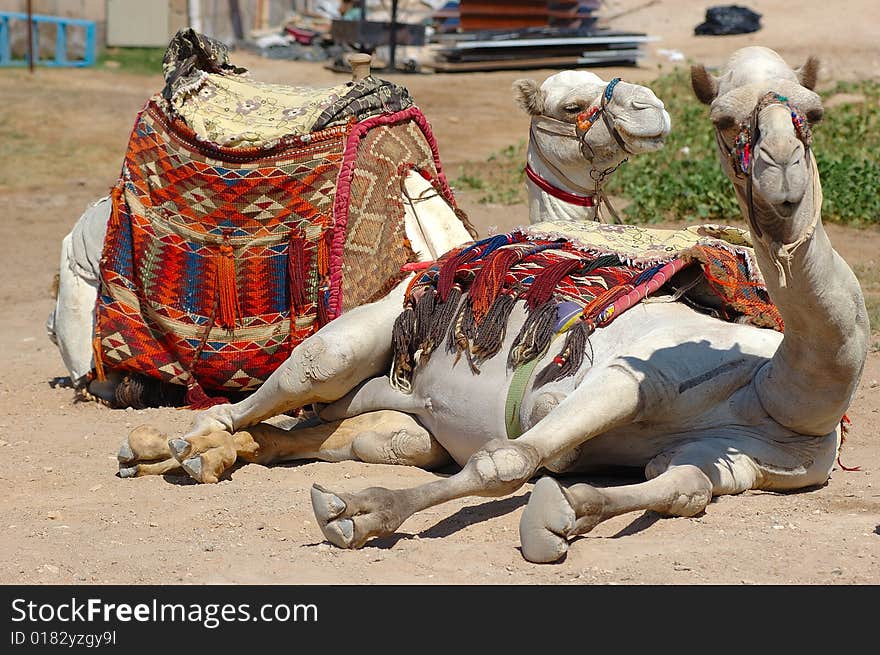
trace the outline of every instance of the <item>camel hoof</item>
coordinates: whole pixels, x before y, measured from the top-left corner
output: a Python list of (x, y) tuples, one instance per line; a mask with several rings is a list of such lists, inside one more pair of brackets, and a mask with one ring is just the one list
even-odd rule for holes
[(124, 467), (120, 466), (118, 473), (120, 478), (132, 478), (137, 476), (138, 466), (128, 467)]
[(169, 440), (168, 444), (173, 456), (181, 463), (189, 456), (192, 447), (191, 443), (184, 439), (177, 438)]
[(321, 525), (326, 524), (340, 516), (346, 509), (345, 503), (336, 495), (317, 484), (313, 484), (311, 491), (311, 498), (314, 514)]
[(576, 518), (575, 512), (563, 493), (562, 487), (550, 477), (543, 477), (535, 485), (526, 508), (521, 518), (519, 528), (522, 553), (526, 560), (536, 563), (549, 563), (557, 561), (567, 553), (568, 549), (567, 535), (574, 529)]
[(335, 546), (348, 549), (353, 548), (354, 530), (354, 524), (351, 519), (345, 518), (321, 525), (322, 532), (327, 540)]
[(117, 456), (118, 461), (123, 464), (131, 462), (135, 460), (136, 456), (129, 444), (127, 440), (122, 444), (119, 450)]
[(180, 462), (182, 467), (190, 477), (201, 483), (204, 482), (203, 477), (203, 465), (201, 456), (197, 456), (192, 458), (186, 459)]

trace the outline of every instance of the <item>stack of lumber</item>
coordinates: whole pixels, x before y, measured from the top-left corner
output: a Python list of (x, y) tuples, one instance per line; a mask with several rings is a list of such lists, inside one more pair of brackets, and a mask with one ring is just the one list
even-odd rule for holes
[(641, 50), (642, 44), (656, 39), (643, 33), (581, 28), (532, 27), (510, 31), (490, 30), (452, 34), (438, 34), (435, 38), (439, 45), (435, 52), (433, 61), (424, 64), (438, 72), (457, 72), (539, 68), (561, 68), (603, 65), (634, 65), (645, 55)]

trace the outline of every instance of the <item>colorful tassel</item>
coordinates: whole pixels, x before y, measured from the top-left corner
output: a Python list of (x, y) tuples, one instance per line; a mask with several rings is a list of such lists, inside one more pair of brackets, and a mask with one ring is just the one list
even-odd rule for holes
[(290, 240), (288, 259), (288, 266), (291, 301), (292, 307), (295, 313), (299, 314), (301, 309), (306, 303), (306, 279), (308, 272), (308, 264), (305, 246), (305, 239), (299, 236), (292, 236)]
[(206, 409), (213, 406), (221, 404), (228, 404), (229, 400), (223, 396), (209, 397), (205, 392), (201, 385), (196, 381), (194, 377), (191, 377), (187, 385), (187, 389), (184, 400), (189, 409), (197, 410)]
[(552, 298), (557, 285), (569, 274), (583, 265), (583, 261), (575, 258), (565, 259), (548, 266), (537, 275), (528, 290), (523, 297), (529, 310), (532, 311)]
[(220, 326), (228, 330), (233, 330), (241, 314), (237, 290), (234, 251), (227, 239), (220, 247), (216, 263), (217, 277), (217, 286), (219, 297), (219, 303), (218, 322)]

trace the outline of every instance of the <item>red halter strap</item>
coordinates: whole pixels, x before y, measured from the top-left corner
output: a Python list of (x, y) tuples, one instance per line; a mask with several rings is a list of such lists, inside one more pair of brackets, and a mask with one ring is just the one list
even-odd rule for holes
[(596, 206), (595, 197), (579, 195), (566, 191), (555, 186), (551, 182), (540, 176), (528, 163), (525, 168), (525, 172), (528, 178), (542, 190), (554, 197), (574, 205), (585, 207), (592, 207)]

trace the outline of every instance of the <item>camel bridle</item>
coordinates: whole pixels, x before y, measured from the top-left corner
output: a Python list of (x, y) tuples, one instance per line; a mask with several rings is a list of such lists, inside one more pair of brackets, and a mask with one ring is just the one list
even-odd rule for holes
[[(595, 161), (595, 150), (587, 138), (591, 128), (601, 117), (608, 131), (623, 152), (634, 155), (614, 125), (614, 116), (609, 106), (615, 88), (622, 80), (618, 77), (611, 80), (605, 87), (597, 103), (578, 115), (574, 124), (542, 114), (538, 117), (543, 124), (537, 128), (533, 119), (531, 129), (533, 142), (538, 143), (533, 134), (536, 129), (558, 136), (577, 139), (583, 157), (590, 162)], [(570, 193), (556, 187), (526, 164), (525, 173), (538, 187), (554, 196), (571, 204), (588, 207), (605, 205), (617, 223), (621, 222), (617, 213), (600, 187), (607, 177), (629, 159), (625, 158), (615, 165), (601, 171), (590, 171), (591, 178), (595, 183), (595, 189), (590, 191), (568, 179), (563, 172), (544, 155), (538, 146), (535, 150), (543, 164), (573, 187), (585, 194), (581, 196)], [(555, 124), (561, 128), (553, 129), (549, 126)]]
[[(789, 112), (796, 136), (803, 145), (807, 164), (816, 167), (811, 155), (812, 132), (808, 121), (803, 112), (786, 97), (773, 91), (769, 91), (759, 99), (746, 121), (741, 122), (733, 147), (728, 146), (718, 128), (716, 128), (716, 142), (726, 153), (731, 167), (737, 179), (745, 180), (747, 204), (747, 218), (751, 229), (757, 238), (763, 238), (763, 233), (755, 218), (753, 187), (754, 157), (756, 144), (760, 138), (759, 115), (767, 107), (778, 104), (786, 108)], [(786, 245), (774, 240), (769, 247), (770, 255), (779, 275), (779, 286), (787, 287), (786, 274), (790, 275), (790, 262), (796, 249), (811, 238), (815, 231), (821, 212), (821, 202), (817, 202), (811, 222), (801, 235), (793, 242)], [(817, 175), (814, 170), (814, 186)]]

